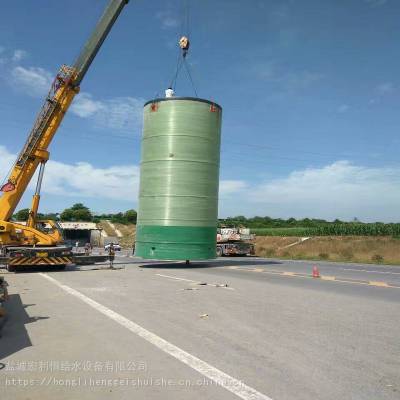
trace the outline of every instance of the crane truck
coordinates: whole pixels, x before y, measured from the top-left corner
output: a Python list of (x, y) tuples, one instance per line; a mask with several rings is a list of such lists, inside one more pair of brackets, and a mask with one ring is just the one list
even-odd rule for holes
[[(81, 83), (99, 50), (122, 10), (129, 0), (110, 0), (103, 14), (75, 62), (72, 66), (62, 65), (52, 84), (49, 92), (23, 148), (19, 154), (6, 182), (0, 189), (2, 193), (0, 200), (0, 263), (4, 263), (9, 271), (26, 266), (55, 266), (62, 268), (74, 261), (74, 257), (71, 247), (63, 245), (63, 237), (57, 222), (49, 220), (38, 220), (38, 213), (41, 187), (44, 174), (45, 165), (49, 158), (48, 148), (58, 129), (74, 98), (79, 92)], [(26, 226), (12, 221), (12, 216), (35, 173), (39, 167), (39, 174)]]
[(223, 226), (217, 229), (217, 247), (216, 252), (218, 257), (227, 256), (240, 256), (255, 255), (255, 245), (251, 242), (255, 240), (255, 235), (250, 233), (250, 229), (241, 227), (238, 228), (233, 226), (229, 227)]

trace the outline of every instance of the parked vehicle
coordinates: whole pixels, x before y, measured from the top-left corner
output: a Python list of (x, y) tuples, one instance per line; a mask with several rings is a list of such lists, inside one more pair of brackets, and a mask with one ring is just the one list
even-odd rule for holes
[[(122, 248), (118, 243), (114, 243), (113, 246), (115, 251), (121, 251), (122, 249)], [(111, 245), (111, 243), (104, 245), (104, 250), (108, 251)]]
[(246, 228), (227, 227), (223, 227), (218, 229), (217, 234), (217, 257), (226, 256), (235, 256), (233, 255), (243, 256), (254, 255), (255, 251), (254, 244), (250, 241), (255, 239), (255, 235), (250, 233), (250, 229)]

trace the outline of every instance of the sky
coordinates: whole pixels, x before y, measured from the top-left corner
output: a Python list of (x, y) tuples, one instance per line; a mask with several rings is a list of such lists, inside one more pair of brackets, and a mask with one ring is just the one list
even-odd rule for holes
[[(394, 222), (400, 222), (400, 111), (400, 60), (398, 49), (400, 38), (400, 1), (392, 0), (131, 0), (122, 13), (81, 85), (81, 89), (50, 147), (51, 159), (47, 164), (42, 196), (41, 211), (48, 212), (59, 211), (80, 201), (97, 213), (121, 211), (137, 207), (143, 103), (164, 93), (173, 76), (179, 51), (177, 43), (181, 34), (189, 34), (191, 47), (188, 59), (199, 97), (215, 101), (223, 107), (219, 216), (224, 217), (233, 215), (333, 219)], [(2, 4), (0, 16), (0, 181), (4, 180), (24, 143), (54, 77), (62, 64), (72, 65), (108, 0), (70, 0), (66, 2), (13, 0)], [(177, 82), (177, 96), (194, 96), (190, 82), (183, 74)], [(23, 198), (19, 208), (29, 207), (34, 181)], [(186, 26), (185, 8), (191, 22)]]

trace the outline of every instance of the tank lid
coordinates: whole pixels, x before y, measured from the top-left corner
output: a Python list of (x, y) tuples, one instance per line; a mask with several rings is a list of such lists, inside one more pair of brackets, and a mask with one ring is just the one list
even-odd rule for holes
[(177, 101), (182, 100), (206, 103), (217, 107), (222, 110), (222, 107), (218, 104), (209, 100), (193, 97), (171, 97), (169, 98), (158, 98), (151, 100), (147, 101), (144, 105), (144, 107), (148, 105), (149, 104), (161, 102), (166, 101)]

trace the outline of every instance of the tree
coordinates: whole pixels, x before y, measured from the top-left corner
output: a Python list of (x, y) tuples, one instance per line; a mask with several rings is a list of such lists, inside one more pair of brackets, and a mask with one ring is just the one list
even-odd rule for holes
[(73, 209), (69, 208), (63, 211), (60, 216), (61, 221), (73, 221), (74, 215)]
[(76, 203), (70, 208), (65, 209), (61, 214), (60, 217), (62, 221), (83, 221), (88, 222), (92, 221), (93, 217), (88, 207), (85, 206), (81, 203)]
[(29, 216), (29, 210), (27, 207), (26, 209), (22, 209), (17, 212), (14, 216), (14, 218), (18, 221), (27, 221)]
[(89, 208), (85, 206), (81, 203), (78, 203), (74, 204), (71, 208), (71, 210), (75, 211), (76, 210), (83, 210), (81, 209), (89, 210)]
[(84, 221), (88, 222), (92, 221), (92, 215), (89, 209), (85, 208), (80, 209), (74, 210), (73, 211), (73, 216), (75, 221)]
[(129, 223), (136, 224), (137, 220), (137, 212), (135, 210), (131, 209), (132, 210), (127, 210), (124, 215), (124, 219)]

